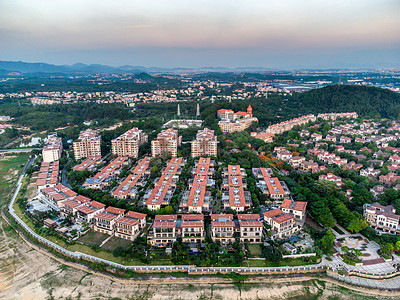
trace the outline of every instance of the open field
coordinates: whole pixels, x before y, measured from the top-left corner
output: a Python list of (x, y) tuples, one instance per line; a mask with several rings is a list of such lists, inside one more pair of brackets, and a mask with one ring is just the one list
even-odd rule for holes
[(96, 232), (92, 230), (89, 230), (87, 233), (78, 238), (78, 241), (85, 244), (92, 245), (100, 245), (102, 241), (103, 241), (108, 237), (110, 237), (106, 234), (100, 233), (101, 232)]
[(256, 244), (251, 244), (247, 246), (249, 250), (251, 256), (261, 256), (261, 246)]
[(122, 239), (114, 236), (103, 245), (102, 248), (103, 249), (107, 250), (112, 251), (116, 248), (120, 246), (124, 248), (125, 248), (132, 244), (132, 242), (128, 240)]
[(27, 161), (29, 156), (28, 154), (22, 154), (20, 155), (4, 156), (0, 158), (0, 207), (10, 198), (11, 194), (15, 187), (15, 183), (17, 182), (18, 176), (23, 167)]

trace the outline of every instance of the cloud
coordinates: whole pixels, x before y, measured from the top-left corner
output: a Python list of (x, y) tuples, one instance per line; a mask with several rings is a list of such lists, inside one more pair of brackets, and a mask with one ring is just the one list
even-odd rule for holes
[[(339, 51), (347, 49), (398, 49), (400, 44), (400, 36), (397, 31), (400, 26), (400, 1), (390, 0), (333, 0), (329, 1), (311, 0), (298, 1), (294, 0), (221, 0), (217, 1), (205, 0), (152, 0), (142, 1), (120, 0), (111, 1), (99, 0), (62, 0), (54, 1), (48, 0), (26, 1), (22, 0), (0, 1), (0, 53), (3, 57), (21, 51), (21, 47), (31, 52), (50, 51), (56, 52), (105, 51), (109, 53), (118, 53), (119, 49), (154, 49), (161, 53), (169, 49), (187, 49), (180, 51), (180, 57), (190, 56), (199, 49), (207, 49), (211, 60), (215, 54), (220, 52), (268, 55), (293, 51), (314, 53), (335, 50)], [(236, 59), (246, 59), (237, 55)]]

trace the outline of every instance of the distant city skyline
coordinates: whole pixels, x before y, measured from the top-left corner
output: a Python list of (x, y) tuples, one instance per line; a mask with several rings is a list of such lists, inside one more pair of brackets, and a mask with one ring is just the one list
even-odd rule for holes
[(338, 0), (326, 1), (308, 0), (300, 1), (290, 0), (278, 1), (244, 0), (196, 1), (170, 0), (129, 1), (125, 0), (112, 1), (40, 0), (32, 1), (16, 0), (12, 1), (0, 0), (0, 60), (43, 62), (60, 65), (77, 63), (104, 64), (113, 66), (128, 65), (152, 66), (169, 68), (178, 67), (198, 68), (203, 67), (259, 67), (279, 69), (314, 68), (400, 68), (400, 0)]

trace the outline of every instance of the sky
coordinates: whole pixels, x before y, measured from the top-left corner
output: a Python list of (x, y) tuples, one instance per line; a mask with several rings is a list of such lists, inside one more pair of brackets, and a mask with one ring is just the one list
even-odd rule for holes
[(94, 64), (169, 67), (260, 67), (278, 69), (317, 68), (400, 68), (400, 0), (110, 0), (0, 0), (0, 60), (53, 63), (58, 65), (80, 63)]

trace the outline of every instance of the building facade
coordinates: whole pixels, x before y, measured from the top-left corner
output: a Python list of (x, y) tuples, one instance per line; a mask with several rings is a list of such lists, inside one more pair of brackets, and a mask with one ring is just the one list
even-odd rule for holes
[(178, 131), (171, 128), (162, 131), (158, 134), (156, 139), (151, 141), (151, 146), (152, 156), (154, 157), (158, 155), (161, 156), (165, 152), (169, 152), (173, 158), (177, 156), (177, 149), (179, 145), (180, 147), (182, 140), (182, 136), (178, 136)]
[(193, 158), (201, 156), (211, 156), (216, 157), (217, 155), (217, 145), (218, 143), (217, 138), (214, 133), (214, 131), (207, 128), (204, 129), (199, 131), (198, 132), (196, 136), (196, 140), (192, 141), (191, 144), (191, 154)]
[(112, 143), (112, 153), (115, 155), (121, 156), (138, 157), (139, 147), (146, 142), (147, 142), (148, 138), (147, 134), (137, 128), (132, 128), (117, 138), (112, 140), (111, 145)]
[(101, 138), (97, 130), (88, 129), (83, 131), (79, 134), (78, 140), (73, 142), (74, 156), (76, 160), (92, 156), (101, 156)]

